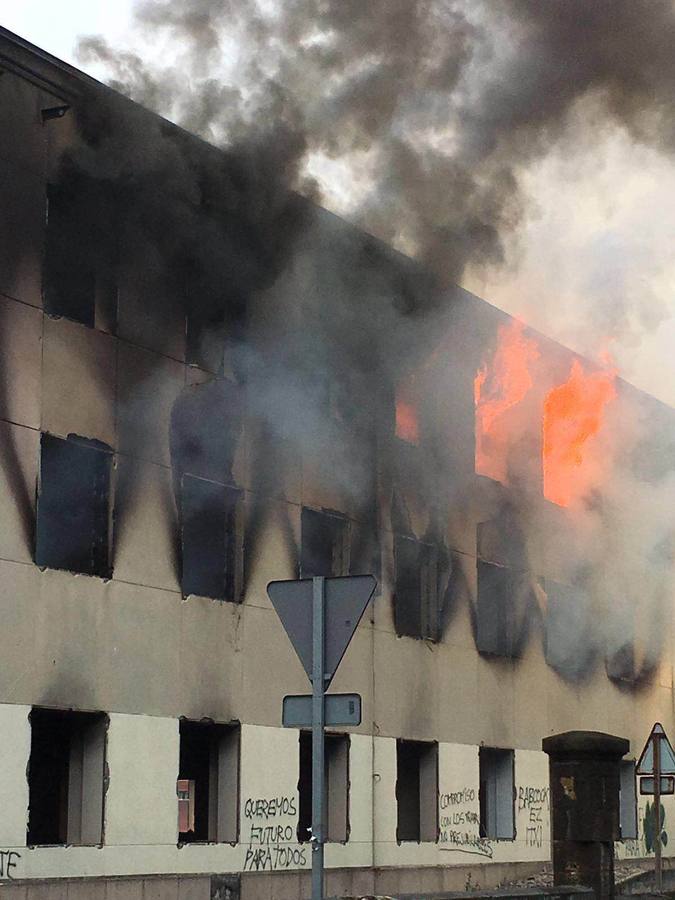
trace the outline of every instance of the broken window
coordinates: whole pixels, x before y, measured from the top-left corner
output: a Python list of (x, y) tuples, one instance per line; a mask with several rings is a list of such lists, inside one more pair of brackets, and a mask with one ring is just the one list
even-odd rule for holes
[(479, 752), (479, 796), (480, 818), (480, 836), (485, 838), (511, 840), (515, 839), (514, 798), (514, 750), (509, 750), (480, 747)]
[(179, 727), (180, 740), (179, 763), (179, 773), (177, 784), (179, 841), (183, 843), (200, 842), (222, 842), (235, 843), (238, 839), (239, 761), (240, 730), (238, 725), (219, 725), (211, 723), (181, 720)]
[[(346, 842), (349, 837), (349, 756), (350, 740), (347, 734), (325, 734), (324, 832), (327, 842)], [(311, 838), (312, 812), (312, 734), (308, 731), (301, 731), (299, 737), (299, 768), (298, 841), (307, 843)]]
[(397, 842), (409, 841), (422, 842), (436, 841), (438, 837), (438, 746), (436, 742), (425, 742), (398, 740), (396, 748), (397, 752), (397, 772), (396, 789), (397, 811)]
[(433, 640), (439, 640), (441, 630), (438, 583), (438, 552), (435, 546), (410, 537), (396, 536), (394, 543), (395, 581), (395, 625), (397, 634)]
[(620, 763), (620, 831), (622, 840), (638, 838), (637, 819), (637, 806), (635, 764), (631, 759)]
[(336, 514), (303, 508), (301, 515), (301, 578), (309, 578), (317, 576), (338, 576), (347, 574), (349, 570), (349, 524), (346, 518)]
[(28, 845), (72, 844), (77, 845), (99, 845), (103, 839), (103, 818), (106, 732), (108, 723), (107, 716), (101, 713), (90, 713), (34, 708), (30, 713), (31, 735), (31, 747), (28, 771), (29, 797)]
[(47, 196), (47, 223), (43, 281), (44, 307), (47, 314), (65, 317), (91, 327), (95, 325), (97, 313), (102, 316), (102, 324), (109, 330), (114, 330), (117, 307), (116, 259), (117, 255), (116, 237), (111, 204), (102, 184), (78, 174), (71, 173), (58, 185), (49, 185)]
[(38, 566), (60, 569), (108, 578), (112, 573), (110, 558), (110, 481), (112, 450), (103, 443), (70, 435), (66, 440), (44, 433), (41, 437), (41, 453), (37, 509), (35, 561)]
[(233, 601), (238, 598), (238, 567), (242, 558), (238, 548), (237, 537), (241, 530), (237, 527), (238, 505), (240, 493), (237, 489), (188, 474), (182, 477), (181, 493), (182, 551), (182, 589), (184, 596), (193, 595)]

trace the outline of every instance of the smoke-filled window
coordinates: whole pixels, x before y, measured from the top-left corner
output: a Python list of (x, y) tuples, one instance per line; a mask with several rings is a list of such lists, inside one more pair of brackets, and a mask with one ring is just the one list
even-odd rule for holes
[(301, 515), (301, 578), (308, 578), (318, 576), (337, 576), (349, 574), (349, 523), (346, 518), (337, 514), (322, 512), (303, 507)]
[(547, 664), (568, 680), (578, 680), (588, 674), (595, 657), (596, 645), (593, 625), (588, 597), (585, 591), (579, 588), (545, 579), (542, 585), (546, 598), (545, 643), (545, 655)]
[(191, 475), (185, 474), (181, 481), (182, 590), (184, 595), (197, 595), (217, 599), (234, 601), (238, 599), (239, 589), (238, 569), (241, 558), (238, 545), (238, 509), (240, 493), (237, 489)]
[(102, 841), (106, 734), (108, 717), (101, 713), (86, 713), (36, 708), (30, 713), (31, 735), (31, 747), (28, 771), (29, 800), (28, 845), (70, 844), (78, 845), (96, 845)]
[(240, 729), (238, 725), (218, 725), (213, 723), (180, 721), (179, 775), (177, 785), (179, 828), (179, 840), (184, 843), (199, 842), (236, 842), (238, 838), (239, 752), (240, 742)]
[(220, 377), (207, 383), (191, 386), (180, 395), (172, 410), (170, 436), (176, 505), (180, 511), (181, 527), (182, 589), (184, 596), (192, 594), (235, 602), (241, 599), (241, 572), (243, 564), (243, 535), (240, 492), (234, 485), (232, 469), (241, 431), (241, 401), (239, 385)]
[(395, 578), (395, 625), (397, 634), (433, 640), (439, 640), (441, 627), (438, 582), (438, 549), (433, 545), (407, 536), (396, 536), (394, 546)]
[(35, 560), (37, 565), (103, 577), (110, 577), (112, 573), (110, 558), (110, 479), (112, 456), (110, 448), (99, 442), (71, 436), (66, 440), (43, 433), (41, 440), (41, 454), (37, 511)]
[(112, 209), (104, 188), (92, 180), (80, 175), (64, 175), (60, 184), (48, 186), (48, 209), (45, 254), (43, 272), (44, 310), (51, 315), (62, 316), (92, 327), (101, 319), (101, 325), (112, 331), (116, 323), (117, 291), (116, 265), (117, 240)]
[(510, 568), (477, 560), (477, 571), (476, 640), (480, 652), (492, 655), (510, 658), (520, 656), (528, 629), (528, 603), (531, 593), (527, 574)]

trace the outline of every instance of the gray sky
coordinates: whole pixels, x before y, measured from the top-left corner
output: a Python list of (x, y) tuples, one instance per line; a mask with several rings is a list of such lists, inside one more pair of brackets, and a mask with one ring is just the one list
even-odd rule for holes
[[(590, 149), (564, 147), (535, 166), (526, 177), (526, 189), (533, 202), (528, 219), (506, 269), (486, 275), (468, 272), (463, 285), (577, 350), (591, 354), (599, 348), (588, 343), (588, 334), (597, 343), (596, 329), (585, 328), (585, 317), (592, 318), (586, 298), (613, 292), (653, 299), (654, 321), (627, 322), (622, 334), (610, 346), (624, 377), (675, 406), (675, 162), (645, 148), (637, 147), (618, 131), (598, 138)], [(0, 23), (35, 44), (102, 79), (106, 72), (84, 65), (75, 56), (76, 38), (81, 35), (101, 34), (114, 46), (138, 45), (131, 14), (133, 0), (97, 3), (91, 0), (0, 0)], [(323, 184), (326, 206), (349, 216), (349, 198), (344, 196), (345, 173), (339, 166), (333, 177), (327, 168)]]

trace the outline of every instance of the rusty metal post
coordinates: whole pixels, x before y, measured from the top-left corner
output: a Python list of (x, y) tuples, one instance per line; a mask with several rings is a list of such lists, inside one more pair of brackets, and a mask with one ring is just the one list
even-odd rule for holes
[(614, 900), (614, 841), (620, 838), (619, 790), (620, 786), (620, 760), (630, 749), (629, 740), (596, 732), (575, 731), (552, 736), (543, 740), (542, 747), (549, 756), (553, 866), (555, 884), (584, 885), (593, 888), (598, 900)]

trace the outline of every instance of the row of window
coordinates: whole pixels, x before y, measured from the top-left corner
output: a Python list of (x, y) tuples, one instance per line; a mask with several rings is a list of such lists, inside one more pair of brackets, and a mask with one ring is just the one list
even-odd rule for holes
[[(112, 574), (112, 449), (100, 442), (71, 435), (67, 440), (43, 433), (41, 440), (40, 482), (38, 495), (35, 558), (37, 565), (109, 578)], [(183, 593), (233, 601), (240, 600), (244, 546), (240, 491), (232, 486), (184, 472), (177, 487), (180, 518), (181, 580)], [(503, 657), (518, 657), (531, 619), (528, 606), (532, 601), (531, 575), (520, 568), (477, 560), (476, 644), (480, 652)], [(441, 638), (444, 599), (440, 589), (443, 579), (438, 546), (409, 536), (394, 536), (394, 611), (397, 634), (434, 640)], [(301, 514), (300, 576), (358, 574), (351, 558), (351, 522), (341, 514), (304, 508)], [(547, 595), (546, 660), (558, 670), (567, 671), (572, 664), (580, 665), (576, 636), (585, 631), (587, 608), (580, 591), (546, 580), (544, 585)]]
[[(103, 842), (104, 801), (106, 786), (106, 736), (109, 721), (105, 714), (34, 708), (31, 712), (31, 750), (28, 770), (29, 796), (28, 845), (97, 845)], [(179, 727), (179, 769), (176, 781), (178, 842), (238, 842), (239, 833), (240, 726), (180, 720)], [(396, 765), (397, 841), (402, 842), (438, 841), (439, 831), (438, 743), (397, 740)], [(479, 837), (512, 841), (515, 837), (515, 807), (514, 750), (479, 748)], [(350, 736), (330, 733), (326, 737), (326, 808), (325, 833), (329, 842), (346, 842), (349, 838), (349, 772)], [(298, 808), (297, 841), (305, 842), (311, 839), (312, 783), (311, 732), (299, 732)], [(637, 837), (634, 763), (624, 762), (621, 773), (621, 837)]]

